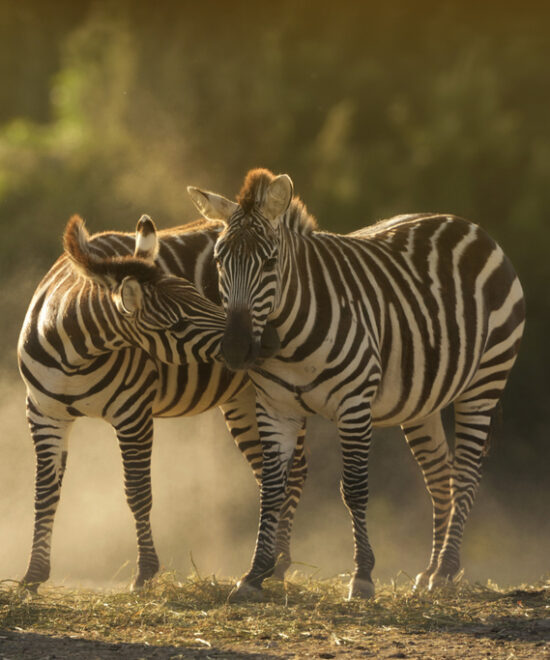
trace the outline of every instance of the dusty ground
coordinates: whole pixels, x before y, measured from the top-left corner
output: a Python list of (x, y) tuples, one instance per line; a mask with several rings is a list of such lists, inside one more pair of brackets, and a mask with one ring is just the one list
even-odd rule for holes
[(181, 658), (335, 658), (486, 659), (550, 659), (550, 591), (545, 584), (507, 591), (484, 587), (463, 585), (456, 590), (434, 595), (411, 595), (409, 588), (382, 587), (375, 598), (367, 603), (356, 601), (344, 602), (341, 582), (317, 582), (309, 580), (283, 585), (267, 585), (268, 602), (257, 604), (227, 605), (226, 599), (230, 586), (212, 579), (178, 582), (172, 577), (165, 577), (141, 594), (114, 593), (43, 588), (39, 596), (31, 596), (12, 587), (0, 591), (0, 659), (48, 659)]
[(122, 658), (136, 660), (143, 658), (165, 659), (192, 658), (264, 658), (268, 659), (305, 658), (403, 658), (429, 660), (480, 658), (513, 660), (522, 658), (536, 660), (550, 658), (550, 621), (545, 621), (531, 626), (529, 630), (520, 630), (508, 627), (448, 633), (402, 633), (398, 631), (382, 629), (366, 635), (362, 643), (339, 641), (332, 639), (307, 639), (298, 643), (294, 642), (261, 640), (245, 645), (228, 643), (221, 646), (203, 647), (184, 647), (105, 642), (32, 633), (5, 631), (0, 635), (0, 658), (4, 660), (13, 659), (91, 659), (112, 660)]

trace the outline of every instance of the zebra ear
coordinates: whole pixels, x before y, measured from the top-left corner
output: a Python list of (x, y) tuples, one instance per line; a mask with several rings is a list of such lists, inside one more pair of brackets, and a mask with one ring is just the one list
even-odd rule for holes
[(195, 187), (189, 186), (187, 190), (193, 202), (203, 217), (209, 220), (220, 220), (227, 222), (238, 208), (238, 204), (229, 200), (221, 195), (216, 194), (211, 192), (203, 191)]
[(114, 293), (113, 296), (116, 307), (120, 314), (125, 317), (134, 317), (141, 307), (143, 299), (143, 292), (140, 283), (133, 277), (127, 276), (122, 281), (120, 285)]
[(159, 244), (155, 225), (151, 218), (146, 215), (142, 215), (137, 224), (136, 229), (136, 234), (134, 256), (153, 262), (158, 254)]
[(261, 207), (262, 212), (270, 221), (274, 226), (277, 226), (280, 216), (285, 213), (292, 199), (293, 193), (293, 184), (291, 179), (288, 175), (284, 174), (274, 178), (267, 188)]

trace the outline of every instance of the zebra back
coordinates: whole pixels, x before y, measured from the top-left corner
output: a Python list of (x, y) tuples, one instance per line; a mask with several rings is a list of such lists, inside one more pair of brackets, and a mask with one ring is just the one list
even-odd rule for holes
[[(268, 393), (276, 382), (294, 395), (301, 392), (301, 412), (317, 412), (335, 418), (352, 383), (371, 391), (373, 417), (379, 424), (397, 424), (438, 410), (486, 376), (487, 405), (479, 394), (478, 406), (491, 405), (491, 385), (505, 379), (518, 352), (525, 316), (523, 292), (512, 265), (499, 246), (478, 225), (452, 215), (414, 214), (391, 218), (346, 236), (318, 231), (303, 202), (294, 197), (291, 181), (284, 175), (277, 177), (265, 170), (254, 170), (247, 176), (238, 204), (234, 204), (215, 248), (220, 267), (220, 288), (228, 322), (221, 351), (232, 368), (250, 367), (254, 349), (268, 319), (277, 327), (282, 349), (275, 359), (256, 368), (252, 379)], [(200, 209), (206, 217), (219, 217), (228, 204), (221, 205), (216, 196), (201, 191)]]

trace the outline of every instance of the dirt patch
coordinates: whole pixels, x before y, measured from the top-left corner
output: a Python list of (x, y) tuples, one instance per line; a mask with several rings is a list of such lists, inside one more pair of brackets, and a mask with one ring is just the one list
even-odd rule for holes
[(71, 637), (58, 637), (40, 634), (6, 631), (0, 634), (0, 659), (5, 660), (52, 660), (56, 659), (93, 660), (134, 660), (147, 659), (172, 660), (192, 658), (203, 659), (234, 658), (239, 659), (342, 658), (399, 658), (415, 660), (500, 659), (513, 660), (517, 659), (540, 660), (550, 658), (550, 621), (544, 621), (538, 626), (531, 626), (529, 633), (521, 631), (519, 635), (512, 629), (505, 627), (483, 632), (474, 630), (457, 633), (412, 633), (408, 634), (390, 630), (382, 630), (366, 635), (362, 643), (336, 639), (305, 639), (300, 643), (283, 641), (259, 640), (250, 644), (224, 645), (220, 647), (159, 646), (127, 643), (109, 643)]
[(266, 587), (267, 602), (227, 605), (227, 597), (232, 584), (212, 578), (181, 580), (166, 573), (138, 594), (43, 587), (39, 595), (31, 595), (17, 588), (0, 589), (0, 659), (72, 659), (209, 658), (404, 658), (424, 660), (488, 659), (517, 660), (550, 660), (550, 590), (541, 584), (506, 592), (492, 587), (462, 585), (438, 594), (411, 594), (409, 587), (380, 586), (376, 597), (368, 601), (344, 601), (343, 580), (323, 581), (299, 579), (284, 583), (267, 582)]

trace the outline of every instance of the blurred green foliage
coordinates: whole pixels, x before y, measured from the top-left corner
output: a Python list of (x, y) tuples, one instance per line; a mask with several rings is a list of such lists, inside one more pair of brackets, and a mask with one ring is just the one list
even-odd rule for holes
[(2, 1), (0, 121), (0, 271), (4, 284), (0, 300), (5, 312), (0, 327), (5, 347), (2, 363), (13, 369), (17, 331), (35, 283), (59, 253), (64, 222), (76, 211), (86, 218), (92, 231), (108, 228), (131, 230), (140, 214), (148, 211), (161, 227), (179, 224), (195, 217), (184, 188), (190, 183), (234, 195), (249, 167), (263, 166), (292, 175), (296, 189), (324, 228), (344, 233), (391, 214), (418, 211), (456, 212), (481, 224), (503, 245), (520, 274), (528, 299), (528, 326), (522, 354), (505, 397), (507, 448), (497, 461), (542, 472), (550, 457), (546, 436), (549, 358), (550, 204), (550, 13), (542, 4), (482, 2), (396, 3), (278, 1), (273, 3), (163, 1), (158, 3), (49, 0), (17, 2)]

